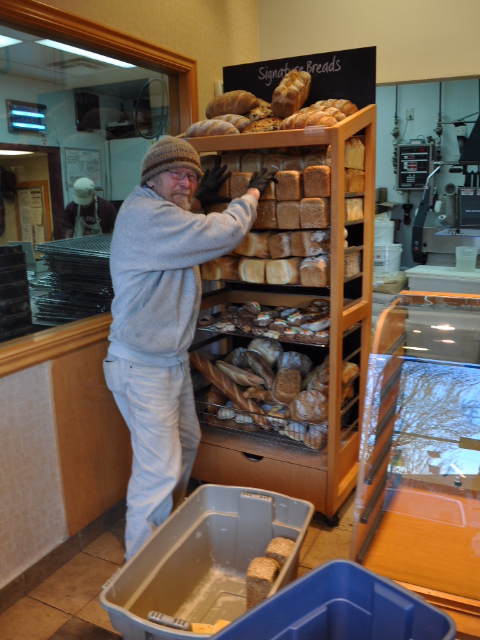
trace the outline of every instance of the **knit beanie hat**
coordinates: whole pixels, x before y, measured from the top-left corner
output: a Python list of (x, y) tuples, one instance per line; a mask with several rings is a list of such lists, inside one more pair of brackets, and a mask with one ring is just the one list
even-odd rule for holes
[(164, 136), (148, 149), (143, 159), (140, 185), (142, 185), (158, 173), (171, 169), (176, 169), (187, 168), (193, 170), (201, 179), (202, 173), (200, 158), (196, 150), (187, 142), (181, 138), (169, 136)]

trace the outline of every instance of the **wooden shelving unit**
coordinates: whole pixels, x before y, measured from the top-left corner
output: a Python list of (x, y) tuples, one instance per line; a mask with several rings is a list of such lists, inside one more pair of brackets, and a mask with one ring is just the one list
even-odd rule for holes
[[(330, 287), (320, 290), (294, 286), (272, 287), (228, 282), (204, 298), (203, 309), (252, 300), (268, 305), (302, 306), (317, 297), (329, 296), (331, 313), (330, 328), (330, 342), (328, 348), (309, 345), (313, 353), (328, 355), (330, 369), (327, 447), (318, 453), (282, 436), (221, 429), (202, 425), (202, 439), (192, 476), (204, 481), (225, 484), (237, 484), (274, 490), (312, 502), (317, 510), (329, 518), (335, 518), (338, 510), (356, 485), (360, 433), (370, 344), (375, 192), (376, 105), (369, 105), (333, 127), (288, 131), (194, 138), (188, 140), (201, 153), (284, 149), (290, 147), (313, 147), (317, 145), (331, 145), (331, 244)], [(345, 140), (360, 135), (365, 147), (365, 192), (361, 194), (364, 199), (364, 220), (345, 222), (345, 198), (352, 194), (345, 194)], [(355, 384), (355, 396), (349, 408), (351, 417), (345, 426), (345, 409), (342, 405), (342, 362), (353, 359), (361, 368)], [(344, 278), (344, 225), (348, 228), (350, 242), (361, 251), (362, 273), (352, 278)]]

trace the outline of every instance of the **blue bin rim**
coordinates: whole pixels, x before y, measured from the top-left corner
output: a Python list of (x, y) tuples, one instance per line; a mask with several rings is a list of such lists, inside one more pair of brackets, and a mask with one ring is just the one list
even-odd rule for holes
[[(282, 630), (277, 628), (279, 624), (291, 625), (307, 613), (299, 610), (304, 595), (313, 591), (309, 583), (322, 579), (324, 583), (336, 573), (341, 572), (350, 573), (349, 578), (352, 582), (357, 578), (366, 578), (393, 590), (412, 603), (432, 614), (438, 621), (443, 620), (445, 627), (445, 632), (442, 637), (430, 638), (424, 640), (456, 640), (456, 626), (454, 620), (446, 613), (437, 607), (429, 603), (419, 595), (398, 584), (394, 580), (381, 576), (353, 561), (342, 559), (337, 559), (326, 562), (293, 581), (273, 595), (234, 621), (215, 636), (215, 640), (238, 640), (249, 635), (254, 638), (259, 619), (270, 621), (272, 635), (262, 635), (263, 640), (273, 640)], [(296, 618), (288, 619), (288, 602), (297, 602)], [(330, 600), (346, 599), (333, 594)], [(314, 607), (320, 607), (325, 602), (315, 601)]]

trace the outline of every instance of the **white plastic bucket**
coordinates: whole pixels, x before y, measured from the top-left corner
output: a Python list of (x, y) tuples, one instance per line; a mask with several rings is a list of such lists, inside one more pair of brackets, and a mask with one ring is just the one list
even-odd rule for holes
[(456, 271), (469, 272), (474, 271), (476, 267), (477, 255), (477, 247), (462, 246), (458, 246), (456, 249)]
[(380, 245), (374, 244), (374, 273), (389, 273), (398, 272), (400, 269), (400, 265), (403, 248), (401, 244), (396, 244), (392, 243), (390, 244)]
[(375, 221), (374, 228), (374, 245), (386, 245), (394, 243), (394, 239), (395, 221)]

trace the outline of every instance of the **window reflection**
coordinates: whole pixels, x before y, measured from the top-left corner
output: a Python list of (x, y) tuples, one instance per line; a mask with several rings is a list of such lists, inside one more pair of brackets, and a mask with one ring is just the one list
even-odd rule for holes
[[(67, 52), (39, 42), (42, 38), (0, 25), (0, 35), (12, 40), (0, 40), (0, 164), (2, 172), (0, 205), (2, 214), (0, 229), (0, 248), (19, 242), (31, 242), (34, 248), (40, 248), (43, 243), (56, 242), (65, 239), (63, 220), (66, 206), (73, 201), (73, 184), (78, 178), (87, 177), (93, 181), (96, 195), (112, 203), (117, 211), (123, 201), (138, 182), (142, 158), (148, 148), (159, 136), (170, 132), (170, 94), (176, 85), (175, 79), (164, 74), (130, 64), (118, 67), (118, 61), (103, 57), (93, 59), (89, 51), (74, 49)], [(27, 269), (27, 275), (33, 295), (44, 295), (50, 288), (49, 274), (43, 269)], [(40, 105), (45, 118), (46, 131), (29, 127), (29, 122), (37, 117), (35, 106)], [(12, 127), (12, 104), (24, 105), (18, 117), (26, 127)], [(45, 325), (35, 317), (31, 320), (33, 330), (44, 329)], [(60, 319), (52, 325), (73, 319), (66, 314), (66, 320)], [(32, 307), (35, 316), (37, 306), (34, 301)], [(37, 250), (36, 259), (42, 256)], [(172, 102), (177, 105), (177, 95)]]

